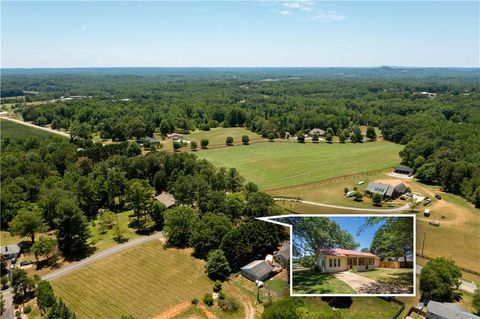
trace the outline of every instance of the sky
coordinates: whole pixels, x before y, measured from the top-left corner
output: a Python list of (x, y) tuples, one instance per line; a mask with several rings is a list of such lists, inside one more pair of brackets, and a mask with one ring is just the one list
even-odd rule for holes
[(1, 1), (1, 68), (20, 67), (319, 67), (350, 66), (363, 67), (388, 65), (392, 66), (479, 67), (479, 1), (464, 2), (430, 1), (381, 1), (375, 2), (355, 1), (351, 2), (301, 1), (111, 1), (104, 2), (88, 1), (32, 1)]
[(358, 233), (362, 225), (364, 225), (366, 221), (366, 217), (330, 217), (330, 220), (332, 220), (338, 224), (342, 230), (346, 230), (353, 236), (355, 241), (361, 245), (356, 250), (360, 250), (363, 248), (369, 248), (376, 231), (385, 223), (383, 221), (378, 223), (378, 224), (367, 227), (359, 234)]

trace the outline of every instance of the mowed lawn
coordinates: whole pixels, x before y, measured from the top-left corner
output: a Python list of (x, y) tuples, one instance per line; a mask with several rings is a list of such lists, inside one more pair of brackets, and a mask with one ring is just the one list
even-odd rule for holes
[(335, 177), (357, 173), (388, 168), (397, 165), (400, 161), (398, 153), (402, 149), (401, 145), (382, 141), (373, 143), (353, 144), (320, 144), (287, 142), (259, 143), (246, 146), (240, 145), (235, 146), (201, 151), (197, 153), (198, 157), (206, 159), (219, 167), (236, 167), (247, 180), (256, 183), (263, 190), (285, 187), (315, 182)]
[(243, 127), (234, 127), (230, 128), (213, 128), (209, 131), (196, 130), (189, 134), (184, 135), (185, 139), (192, 141), (197, 141), (199, 149), (201, 139), (209, 139), (209, 147), (214, 146), (221, 146), (226, 145), (226, 138), (229, 136), (233, 137), (235, 143), (241, 143), (241, 139), (243, 135), (248, 135), (250, 142), (262, 140), (262, 136)]
[(39, 129), (35, 129), (35, 128), (19, 124), (8, 120), (0, 119), (0, 134), (1, 138), (11, 137), (16, 138), (26, 137), (33, 136), (41, 137), (58, 136), (58, 135)]
[[(392, 318), (393, 316), (400, 307), (398, 304), (374, 297), (363, 297), (359, 298), (334, 298), (331, 300), (324, 298), (304, 298), (305, 308), (310, 311), (319, 312), (325, 315), (326, 318), (336, 318), (336, 313), (340, 312), (341, 314), (340, 318), (345, 319), (379, 319)], [(330, 306), (326, 303), (327, 300), (331, 302)], [(336, 310), (332, 309), (333, 306)]]
[(190, 257), (190, 251), (185, 251), (163, 248), (163, 243), (155, 241), (128, 250), (105, 259), (52, 282), (56, 294), (62, 298), (76, 313), (78, 319), (91, 318), (120, 318), (121, 315), (130, 314), (137, 318), (152, 318), (182, 302), (190, 302), (193, 297), (200, 299), (206, 293), (212, 291), (212, 281), (208, 279), (204, 271), (204, 262)]
[(295, 294), (354, 294), (357, 292), (341, 280), (337, 279), (334, 275), (311, 271), (312, 270), (303, 270), (301, 271), (294, 271), (292, 276), (293, 292)]
[(383, 268), (377, 268), (369, 271), (359, 272), (358, 271), (358, 275), (372, 279), (380, 283), (388, 284), (393, 285), (407, 289), (411, 290), (411, 293), (413, 293), (413, 282), (414, 274), (413, 269), (405, 269)]

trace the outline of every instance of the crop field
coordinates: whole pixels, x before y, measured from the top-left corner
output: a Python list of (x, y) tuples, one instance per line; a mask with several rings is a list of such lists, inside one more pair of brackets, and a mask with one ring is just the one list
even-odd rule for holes
[(1, 138), (10, 137), (26, 137), (31, 136), (44, 137), (55, 136), (55, 135), (46, 131), (23, 125), (19, 124), (6, 120), (0, 119), (0, 128), (1, 135), (0, 133)]
[(307, 143), (303, 144), (292, 142), (274, 142), (270, 143), (260, 143), (247, 146), (240, 145), (231, 147), (199, 151), (197, 155), (201, 158), (207, 159), (217, 166), (222, 167), (235, 167), (246, 180), (256, 183), (263, 190), (273, 189), (316, 182), (334, 177), (388, 168), (396, 165), (401, 161), (398, 154), (403, 146), (387, 142), (378, 142), (359, 144), (317, 144)]
[(76, 313), (78, 319), (89, 318), (118, 318), (122, 315), (131, 314), (137, 318), (152, 318), (183, 302), (188, 302), (195, 297), (199, 299), (206, 293), (212, 291), (212, 282), (205, 274), (203, 261), (192, 258), (189, 251), (185, 251), (170, 249), (163, 249), (163, 243), (155, 241), (120, 253), (98, 262), (52, 282), (56, 294), (62, 298)]

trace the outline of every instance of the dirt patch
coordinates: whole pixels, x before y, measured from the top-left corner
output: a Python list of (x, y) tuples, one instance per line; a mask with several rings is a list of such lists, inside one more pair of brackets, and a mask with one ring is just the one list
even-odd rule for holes
[(190, 306), (191, 304), (188, 302), (183, 302), (171, 308), (165, 312), (159, 315), (154, 317), (153, 319), (170, 319), (175, 317), (187, 310)]
[(218, 317), (214, 314), (213, 313), (208, 307), (203, 304), (199, 304), (199, 306), (198, 306), (204, 313), (207, 317), (209, 319), (218, 319)]

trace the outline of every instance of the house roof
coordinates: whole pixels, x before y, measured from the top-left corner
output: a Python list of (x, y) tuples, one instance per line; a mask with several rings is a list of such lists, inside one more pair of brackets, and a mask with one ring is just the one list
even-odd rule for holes
[(433, 301), (429, 301), (427, 308), (427, 313), (429, 312), (436, 315), (444, 318), (455, 319), (476, 319), (480, 318), (480, 317), (467, 312), (462, 308), (455, 304), (449, 303), (444, 303)]
[(396, 166), (395, 169), (395, 170), (404, 171), (412, 172), (414, 171), (413, 168), (403, 165), (398, 165), (400, 166)]
[(167, 134), (167, 137), (171, 138), (176, 137), (183, 137), (183, 135), (178, 133), (170, 133), (172, 134)]
[(274, 255), (278, 255), (283, 257), (288, 260), (290, 257), (290, 247), (289, 243), (284, 243), (280, 248), (276, 254)]
[(345, 249), (337, 248), (320, 248), (318, 251), (324, 255), (332, 256), (336, 256), (357, 257), (377, 257), (377, 256), (371, 253), (362, 252), (358, 251)]
[(267, 274), (270, 274), (273, 268), (273, 267), (268, 264), (265, 260), (256, 260), (241, 268), (241, 270), (250, 272), (251, 273), (255, 274), (255, 276), (260, 277), (261, 277)]
[(2, 246), (0, 247), (0, 251), (1, 255), (12, 254), (19, 254), (21, 249), (20, 248), (18, 245), (10, 245), (6, 246)]
[(325, 134), (325, 131), (319, 128), (313, 128), (315, 129), (310, 130), (309, 134), (311, 135), (316, 134), (322, 135)]
[(167, 208), (173, 206), (175, 203), (176, 202), (174, 196), (171, 194), (167, 192), (162, 192), (162, 193), (156, 196), (155, 199), (165, 205)]
[(379, 183), (371, 182), (373, 183), (369, 183), (366, 189), (368, 191), (372, 193), (379, 193), (383, 195), (385, 195), (390, 187), (390, 185)]

